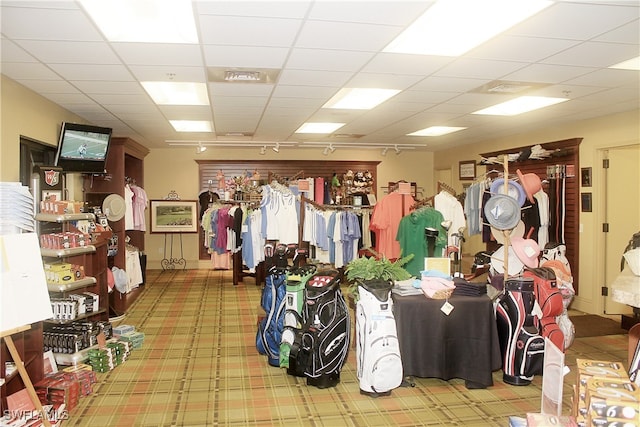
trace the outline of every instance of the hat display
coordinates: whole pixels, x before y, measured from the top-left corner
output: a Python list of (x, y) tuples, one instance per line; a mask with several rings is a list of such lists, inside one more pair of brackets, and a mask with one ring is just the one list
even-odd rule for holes
[(497, 273), (502, 274), (504, 273), (504, 263), (505, 259), (507, 259), (508, 265), (508, 275), (513, 276), (517, 275), (522, 272), (524, 268), (524, 264), (517, 256), (513, 247), (509, 246), (507, 253), (508, 259), (505, 256), (505, 251), (504, 246), (499, 246), (496, 250), (491, 256), (491, 266)]
[(534, 203), (534, 194), (535, 194), (542, 189), (542, 183), (540, 177), (534, 173), (530, 173), (524, 174), (517, 168), (516, 172), (519, 178), (520, 183), (526, 193), (527, 197), (531, 203)]
[(109, 221), (118, 221), (122, 219), (125, 215), (126, 205), (125, 201), (123, 197), (117, 194), (110, 194), (105, 198), (103, 202), (102, 207), (103, 212)]
[(484, 213), (491, 226), (492, 226), (499, 230), (510, 230), (515, 228), (520, 220), (521, 216), (518, 201), (510, 196), (502, 194), (494, 194), (486, 201), (484, 208)]
[[(511, 240), (515, 237), (523, 237), (525, 233), (525, 225), (522, 220), (518, 222), (515, 228), (510, 231), (509, 236)], [(491, 228), (491, 232), (495, 239), (497, 243), (501, 244), (501, 245), (505, 244), (505, 237), (504, 230), (499, 230), (492, 226)]]
[(507, 185), (507, 193), (505, 193), (505, 183), (503, 178), (498, 178), (493, 181), (490, 187), (491, 194), (506, 194), (512, 197), (516, 200), (521, 208), (524, 204), (527, 196), (522, 186), (517, 182), (512, 180), (508, 180)]
[(537, 268), (539, 264), (538, 258), (541, 252), (539, 246), (535, 240), (531, 239), (525, 239), (521, 237), (515, 237), (511, 240), (511, 244), (518, 259), (525, 265), (530, 268)]

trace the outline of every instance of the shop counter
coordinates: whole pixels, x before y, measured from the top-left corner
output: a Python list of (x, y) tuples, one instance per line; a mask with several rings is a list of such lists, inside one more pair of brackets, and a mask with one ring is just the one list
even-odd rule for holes
[(400, 296), (393, 295), (396, 323), (404, 373), (405, 377), (439, 378), (445, 380), (456, 378), (465, 379), (467, 388), (485, 388), (493, 385), (492, 371), (501, 369), (502, 363), (496, 321), (492, 302), (486, 295), (478, 297), (464, 296), (453, 296), (448, 300), (454, 309), (447, 315), (440, 310), (446, 300), (429, 299), (423, 295)]

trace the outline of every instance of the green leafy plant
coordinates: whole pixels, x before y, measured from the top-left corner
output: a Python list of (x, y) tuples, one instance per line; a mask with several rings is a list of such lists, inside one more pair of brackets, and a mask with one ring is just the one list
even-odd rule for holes
[(355, 259), (348, 263), (345, 269), (345, 275), (349, 283), (349, 291), (353, 296), (356, 302), (358, 299), (358, 283), (361, 281), (377, 279), (397, 281), (406, 280), (412, 277), (410, 273), (402, 267), (413, 258), (415, 254), (410, 254), (392, 262), (384, 257), (377, 259), (374, 257), (363, 257)]

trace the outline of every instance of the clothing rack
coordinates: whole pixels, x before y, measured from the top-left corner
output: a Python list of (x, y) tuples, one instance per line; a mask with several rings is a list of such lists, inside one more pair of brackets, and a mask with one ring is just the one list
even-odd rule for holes
[(413, 210), (418, 209), (424, 207), (434, 207), (434, 196), (431, 196), (427, 198), (422, 200), (417, 201), (414, 204), (411, 208)]
[(455, 190), (450, 186), (447, 184), (440, 181), (438, 181), (437, 184), (437, 192), (440, 193), (441, 191), (445, 191), (452, 195), (452, 196), (456, 196), (457, 194)]

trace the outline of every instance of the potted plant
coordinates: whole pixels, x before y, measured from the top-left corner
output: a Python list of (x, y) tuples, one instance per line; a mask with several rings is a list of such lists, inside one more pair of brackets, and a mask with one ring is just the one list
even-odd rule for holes
[(355, 259), (348, 263), (345, 269), (345, 275), (349, 283), (348, 291), (353, 296), (354, 302), (358, 302), (358, 283), (369, 280), (386, 280), (397, 281), (406, 280), (412, 277), (410, 273), (402, 267), (414, 257), (413, 253), (392, 262), (384, 257), (377, 259), (374, 257), (363, 257)]

